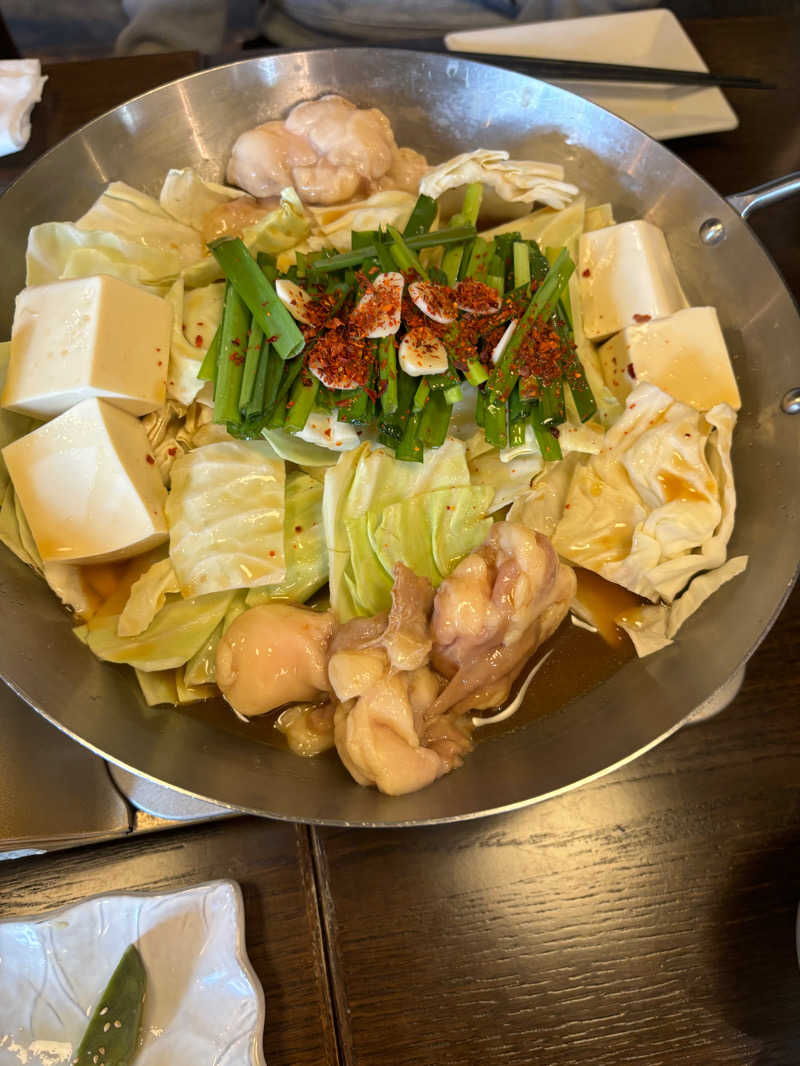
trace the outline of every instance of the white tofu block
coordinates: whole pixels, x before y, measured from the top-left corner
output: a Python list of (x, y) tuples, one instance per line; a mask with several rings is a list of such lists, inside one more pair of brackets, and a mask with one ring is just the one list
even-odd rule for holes
[(171, 306), (163, 299), (110, 276), (103, 275), (25, 288), (17, 297), (12, 330), (10, 364), (0, 403), (9, 409), (41, 419), (53, 417), (89, 397), (103, 398), (134, 415), (143, 415), (162, 405), (165, 399), (172, 315)]
[(662, 231), (648, 222), (638, 220), (607, 227), (583, 234), (580, 239), (578, 270), (585, 335), (592, 340), (604, 339), (626, 327), (670, 314), (688, 305), (682, 290)]
[(599, 354), (606, 383), (622, 403), (636, 383), (645, 382), (655, 385), (676, 399), (701, 411), (706, 411), (719, 403), (725, 403), (737, 410), (741, 407), (741, 399), (716, 311), (713, 307), (698, 307), (685, 309), (641, 325), (627, 327), (600, 347)]
[(144, 428), (138, 419), (103, 400), (89, 398), (1, 450), (9, 473), (43, 560), (76, 563), (110, 561), (137, 554), (167, 540), (168, 532), (164, 511), (166, 492), (150, 449)]

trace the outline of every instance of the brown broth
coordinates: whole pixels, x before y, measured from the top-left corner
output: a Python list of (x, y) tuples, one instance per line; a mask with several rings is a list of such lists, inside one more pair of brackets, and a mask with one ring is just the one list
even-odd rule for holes
[[(577, 568), (578, 596), (592, 613), (601, 632), (593, 633), (573, 624), (568, 616), (553, 636), (538, 649), (532, 661), (538, 661), (548, 650), (552, 653), (535, 677), (519, 710), (509, 720), (475, 730), (475, 741), (499, 736), (524, 726), (535, 719), (559, 710), (569, 702), (608, 680), (623, 664), (636, 656), (633, 646), (627, 635), (614, 624), (614, 617), (632, 618), (643, 602), (641, 598), (587, 570)], [(272, 748), (289, 751), (285, 736), (274, 726), (279, 712), (272, 712), (243, 723), (220, 697), (198, 703), (176, 707), (174, 712), (202, 720), (214, 728)]]

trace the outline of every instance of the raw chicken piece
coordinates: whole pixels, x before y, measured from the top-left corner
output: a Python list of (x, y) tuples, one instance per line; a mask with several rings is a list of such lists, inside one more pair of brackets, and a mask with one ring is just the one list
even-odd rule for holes
[(334, 746), (334, 714), (337, 704), (330, 700), (320, 705), (298, 705), (289, 707), (280, 713), (275, 724), (277, 729), (285, 736), (288, 746), (293, 753), (306, 757), (312, 757), (318, 755)]
[(227, 170), (227, 180), (256, 197), (278, 196), (283, 189), (294, 184), (293, 172), (295, 167), (312, 166), (318, 161), (318, 155), (307, 138), (290, 133), (282, 121), (271, 121), (245, 132), (239, 136), (233, 147)]
[(326, 157), (333, 166), (351, 167), (367, 179), (373, 181), (385, 174), (391, 166), (397, 150), (390, 123), (384, 114), (376, 109), (361, 110), (341, 96), (329, 95), (316, 100), (298, 104), (290, 112), (285, 121), (285, 127), (291, 134), (305, 136), (319, 155)]
[(427, 663), (432, 645), (430, 622), (434, 599), (433, 589), (429, 580), (418, 576), (403, 564), (397, 564), (394, 571), (394, 583), (392, 591), (392, 607), (382, 641), (388, 655), (390, 665), (397, 670), (414, 670)]
[(439, 693), (441, 681), (426, 665), (431, 646), (430, 621), (434, 593), (429, 582), (401, 564), (396, 567), (391, 614), (352, 620), (341, 627), (332, 642), (328, 668), (330, 685), (341, 702), (334, 717), (334, 736), (340, 758), (355, 780), (362, 785), (374, 784), (385, 794), (400, 795), (424, 787), (452, 767), (438, 753), (422, 744), (420, 738), (424, 713)]
[(381, 189), (401, 188), (415, 193), (420, 178), (426, 167), (426, 159), (410, 149), (397, 149), (389, 120), (377, 109), (359, 109), (342, 97), (330, 94), (317, 100), (300, 103), (290, 111), (285, 121), (271, 121), (241, 134), (234, 145), (227, 173), (228, 181), (257, 197), (276, 195), (286, 186), (293, 185), (304, 202), (318, 204), (336, 204)]
[(404, 147), (397, 149), (391, 167), (375, 184), (375, 188), (379, 190), (388, 189), (400, 189), (417, 195), (420, 182), (427, 169), (427, 160), (423, 155), (411, 148)]
[(315, 701), (330, 691), (327, 672), (327, 649), (336, 626), (333, 614), (284, 604), (273, 603), (254, 607), (244, 612), (232, 623), (219, 642), (216, 655), (216, 680), (224, 696), (237, 713), (246, 717), (262, 714), (291, 702)]
[(339, 756), (355, 780), (362, 785), (374, 784), (387, 795), (401, 795), (427, 786), (445, 771), (444, 763), (435, 752), (421, 745), (410, 700), (406, 674), (387, 674), (379, 681), (371, 685), (359, 698), (339, 706), (334, 717), (334, 735)]
[(537, 647), (552, 634), (565, 616), (576, 589), (576, 578), (571, 568), (560, 562), (547, 537), (510, 522), (496, 522), (481, 550), (463, 560), (437, 592), (433, 617), (434, 641), (432, 663), (437, 671), (451, 680), (425, 716), (430, 723), (449, 710), (461, 714), (469, 710), (496, 707), (507, 699), (512, 683)]

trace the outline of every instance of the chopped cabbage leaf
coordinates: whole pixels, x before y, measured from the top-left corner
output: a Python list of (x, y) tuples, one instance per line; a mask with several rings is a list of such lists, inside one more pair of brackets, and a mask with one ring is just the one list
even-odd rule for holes
[(356, 231), (371, 231), (391, 225), (402, 231), (410, 216), (416, 201), (416, 196), (402, 190), (382, 190), (363, 200), (340, 205), (308, 208), (319, 234), (323, 235), (328, 243), (340, 251), (349, 250), (351, 245), (351, 232)]
[[(467, 452), (472, 484), (477, 485), (487, 485), (494, 488), (494, 496), (489, 507), (489, 513), (493, 513), (509, 505), (528, 492), (537, 476), (542, 472), (544, 464), (532, 427), (527, 426), (524, 444), (499, 450), (487, 444), (482, 430), (478, 430), (474, 437), (467, 442)], [(600, 451), (603, 441), (603, 429), (597, 422), (582, 423), (575, 421), (565, 423), (559, 427), (561, 448), (565, 458), (572, 454), (595, 454)]]
[(360, 614), (371, 614), (390, 609), (394, 567), (401, 561), (420, 576), (427, 577), (436, 588), (463, 558), (483, 543), (492, 525), (486, 511), (494, 492), (487, 486), (463, 486), (419, 494), (348, 521), (347, 530), (351, 553), (351, 563), (360, 602)]
[(567, 494), (564, 510), (552, 536), (554, 546), (564, 558), (653, 601), (671, 602), (693, 576), (724, 563), (735, 510), (735, 494), (730, 457), (731, 437), (736, 415), (727, 405), (718, 405), (704, 416), (651, 385), (641, 384), (630, 393), (624, 414), (607, 433), (603, 450), (575, 468)]
[(42, 576), (64, 605), (68, 607), (81, 619), (89, 619), (100, 604), (100, 598), (84, 578), (82, 567), (72, 564), (53, 562), (43, 563), (20, 503), (10, 481), (4, 489), (0, 509), (0, 541), (24, 563)]
[(533, 482), (530, 491), (520, 495), (509, 510), (507, 517), (509, 521), (518, 522), (551, 538), (564, 512), (564, 507), (574, 471), (578, 462), (582, 460), (580, 452), (573, 452), (561, 461), (545, 463), (541, 474)]
[(135, 673), (147, 706), (157, 706), (166, 704), (174, 705), (178, 702), (175, 670), (147, 672), (136, 668)]
[(566, 247), (573, 261), (577, 260), (578, 245), (580, 236), (584, 231), (586, 207), (584, 197), (579, 197), (568, 206), (560, 210), (546, 207), (495, 227), (480, 234), (488, 240), (502, 233), (518, 232), (523, 239), (536, 241), (542, 250), (548, 247), (559, 248)]
[(159, 203), (161, 208), (179, 222), (202, 233), (207, 214), (217, 207), (236, 199), (247, 198), (241, 190), (202, 179), (192, 168), (169, 170), (162, 186), (159, 196)]
[(540, 202), (556, 209), (564, 208), (578, 193), (577, 187), (563, 181), (564, 168), (557, 164), (517, 160), (511, 160), (507, 151), (501, 150), (477, 149), (457, 156), (427, 171), (420, 183), (419, 191), (437, 200), (445, 190), (480, 181), (494, 190), (505, 201), (527, 203)]
[(294, 471), (286, 478), (285, 495), (284, 545), (286, 568), (285, 577), (277, 584), (249, 590), (245, 602), (248, 607), (275, 600), (302, 603), (328, 581), (328, 561), (322, 517), (323, 484), (302, 471)]
[(170, 285), (182, 268), (177, 250), (155, 249), (131, 239), (124, 238), (110, 232), (85, 230), (70, 222), (49, 222), (35, 226), (29, 231), (26, 255), (26, 285), (44, 284), (63, 279), (77, 278), (106, 274), (128, 282), (162, 291)]
[[(543, 462), (538, 450), (531, 454), (522, 455), (509, 462), (503, 461), (502, 454), (496, 447), (489, 447), (470, 458), (469, 466), (472, 484), (491, 490), (490, 502), (487, 507), (487, 513), (493, 513), (507, 506), (529, 489), (533, 480), (542, 470)], [(479, 436), (485, 440), (482, 429)]]
[(292, 462), (300, 466), (317, 467), (325, 467), (334, 465), (342, 452), (329, 449), (303, 439), (296, 434), (289, 433), (280, 429), (273, 430), (265, 429), (262, 434), (278, 456), (288, 462)]
[(34, 561), (23, 543), (18, 522), (15, 492), (12, 484), (7, 483), (0, 508), (0, 541), (24, 563), (31, 567), (35, 566)]
[(180, 592), (177, 578), (169, 559), (164, 559), (155, 563), (135, 581), (131, 588), (129, 597), (119, 617), (117, 629), (119, 637), (130, 637), (137, 636), (146, 630), (158, 612), (164, 606), (168, 594)]
[(284, 463), (264, 455), (268, 445), (255, 442), (231, 441), (205, 445), (177, 458), (171, 470), (171, 488), (165, 508), (170, 532), (170, 556), (184, 596), (279, 583), (285, 576), (283, 537), (284, 511)]
[(355, 595), (356, 577), (350, 553), (348, 522), (360, 518), (369, 512), (379, 515), (390, 505), (438, 489), (468, 487), (471, 483), (464, 442), (449, 436), (440, 448), (426, 452), (423, 463), (410, 463), (396, 460), (389, 450), (367, 444), (341, 456), (337, 464), (326, 471), (323, 498), (323, 519), (325, 536), (329, 554), (331, 605), (342, 620), (364, 613), (361, 596)]
[(605, 203), (586, 208), (584, 227), (584, 232), (589, 232), (608, 227), (615, 224), (615, 220), (611, 203)]
[(169, 484), (171, 468), (177, 457), (200, 445), (231, 439), (224, 427), (212, 424), (213, 411), (199, 399), (188, 406), (177, 401), (168, 399), (163, 406), (143, 417), (142, 421), (150, 444), (150, 449), (165, 485)]
[(204, 357), (221, 320), (225, 288), (224, 284), (216, 283), (186, 292), (183, 278), (177, 278), (166, 297), (173, 310), (173, 319), (170, 343), (169, 368), (167, 379), (167, 397), (187, 405), (193, 402), (205, 385), (197, 375)]
[(155, 199), (123, 182), (118, 181), (111, 183), (84, 215), (75, 223), (78, 229), (89, 231), (102, 231), (145, 246), (159, 253), (176, 252), (182, 267), (189, 265), (207, 253), (201, 236), (196, 230), (177, 221), (165, 211)]
[[(583, 326), (583, 308), (578, 280), (574, 274), (568, 284), (568, 289), (573, 321), (573, 335), (576, 351), (597, 404), (597, 417), (604, 426), (611, 426), (622, 413), (623, 406), (606, 384), (599, 355), (593, 343), (586, 337)], [(567, 388), (566, 397), (567, 413), (572, 420), (580, 421), (571, 394)]]
[[(244, 228), (241, 235), (243, 241), (253, 255), (262, 252), (277, 255), (300, 244), (309, 235), (311, 223), (295, 191), (290, 188), (282, 192), (279, 206), (257, 222)], [(192, 288), (208, 285), (222, 277), (222, 272), (216, 259), (209, 253), (202, 259), (184, 269), (183, 275), (186, 286)]]
[(178, 668), (175, 672), (177, 703), (183, 705), (194, 703), (213, 698), (219, 695), (219, 690), (215, 684), (191, 685), (187, 683), (185, 676), (185, 669)]
[(694, 578), (683, 593), (670, 604), (647, 605), (639, 609), (635, 621), (631, 622), (620, 619), (617, 624), (629, 635), (639, 656), (643, 657), (671, 644), (677, 632), (687, 619), (714, 593), (724, 584), (745, 571), (749, 557), (739, 556), (731, 559), (717, 568)]
[(119, 616), (111, 614), (95, 616), (86, 635), (88, 646), (99, 659), (117, 663), (127, 663), (143, 671), (162, 671), (182, 666), (195, 654), (222, 620), (235, 594), (231, 591), (184, 599), (177, 597), (171, 598), (158, 613), (150, 625), (140, 634), (130, 637), (120, 637), (117, 631)]
[(216, 652), (217, 646), (222, 636), (229, 626), (246, 608), (246, 590), (238, 590), (234, 595), (222, 621), (215, 629), (204, 643), (187, 663), (183, 670), (183, 681), (185, 685), (192, 687), (200, 687), (215, 682)]

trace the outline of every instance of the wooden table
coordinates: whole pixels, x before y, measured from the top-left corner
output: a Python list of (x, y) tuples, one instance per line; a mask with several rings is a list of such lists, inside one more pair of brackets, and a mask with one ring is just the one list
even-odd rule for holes
[[(265, 1050), (270, 1066), (317, 1064), (456, 1066), (472, 1063), (617, 1066), (621, 1063), (792, 1066), (800, 1062), (800, 982), (794, 944), (795, 913), (800, 894), (800, 593), (795, 592), (775, 628), (750, 663), (742, 692), (723, 716), (685, 730), (628, 767), (545, 805), (480, 822), (411, 831), (315, 830), (246, 818), (0, 866), (0, 914), (33, 912), (103, 890), (178, 886), (207, 878), (232, 877), (241, 882), (246, 900), (248, 949), (267, 996)], [(766, 18), (696, 21), (687, 27), (710, 65), (770, 78), (782, 86), (776, 93), (729, 93), (742, 124), (736, 132), (677, 141), (673, 147), (723, 193), (738, 191), (800, 166), (799, 21)], [(200, 66), (196, 56), (179, 55), (55, 65), (28, 150), (0, 164), (0, 180), (10, 178), (67, 130), (127, 97)], [(786, 201), (753, 221), (795, 293), (800, 295), (800, 209)]]

